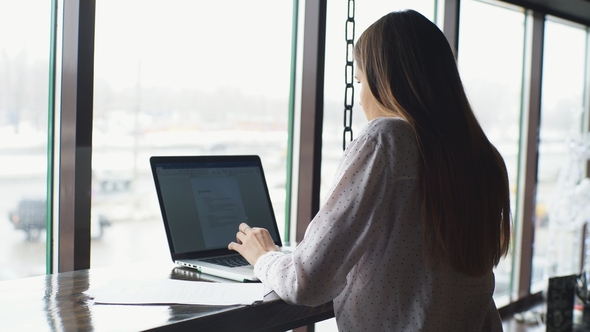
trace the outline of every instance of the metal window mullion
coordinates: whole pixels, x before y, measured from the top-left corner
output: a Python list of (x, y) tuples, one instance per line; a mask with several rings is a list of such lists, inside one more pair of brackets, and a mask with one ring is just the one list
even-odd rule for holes
[(444, 5), (443, 31), (448, 41), (456, 55), (458, 55), (459, 35), (460, 4), (461, 0), (445, 0)]
[[(301, 96), (301, 103), (299, 137), (297, 169), (297, 207), (295, 241), (300, 242), (303, 238), (306, 228), (319, 209), (320, 197), (322, 136), (323, 122), (325, 46), (326, 20), (326, 14), (327, 0), (307, 0), (304, 6), (303, 50), (302, 63)], [(315, 330), (314, 324), (295, 329), (296, 332), (311, 331)]]
[[(583, 127), (582, 129), (585, 133), (590, 131), (590, 27), (586, 27), (586, 36), (585, 59), (585, 63), (584, 92), (583, 117)], [(586, 177), (590, 177), (590, 159), (586, 164)]]
[(59, 177), (58, 216), (59, 220), (58, 233), (58, 272), (72, 271), (90, 267), (90, 216), (92, 133), (94, 42), (95, 1), (73, 0), (63, 0), (63, 32), (61, 78), (61, 95), (59, 150)]
[[(586, 34), (584, 60), (584, 75), (583, 98), (582, 121), (581, 132), (586, 135), (587, 135), (590, 129), (590, 27), (586, 26), (585, 29)], [(587, 239), (589, 230), (589, 222), (585, 221), (582, 227), (582, 230), (579, 267), (580, 271), (584, 271), (587, 267), (588, 255), (588, 243)], [(584, 173), (586, 174), (586, 177), (590, 177), (590, 160), (586, 160)]]
[(295, 131), (295, 101), (297, 81), (297, 53), (298, 49), (299, 9), (299, 0), (293, 0), (291, 47), (290, 79), (289, 98), (288, 125), (287, 159), (286, 180), (286, 194), (285, 215), (284, 236), (285, 244), (289, 245), (291, 241), (291, 217), (293, 185), (293, 159)]
[(517, 217), (518, 221), (515, 240), (517, 248), (514, 258), (518, 260), (514, 266), (516, 270), (517, 294), (519, 300), (530, 295), (534, 236), (536, 194), (539, 148), (539, 137), (541, 113), (541, 98), (542, 80), (545, 14), (537, 12), (528, 13), (532, 20), (532, 30), (530, 46), (524, 51), (527, 58), (525, 71), (529, 77), (524, 77), (527, 83), (523, 93), (523, 120), (521, 124), (521, 152), (519, 174)]
[(302, 75), (301, 100), (300, 141), (298, 153), (297, 219), (296, 238), (297, 243), (302, 239), (307, 226), (319, 208), (320, 194), (320, 183), (323, 113), (325, 46), (326, 18), (327, 0), (308, 0), (305, 4)]
[(51, 274), (54, 270), (54, 235), (52, 231), (54, 223), (53, 213), (54, 211), (54, 189), (55, 179), (54, 175), (55, 161), (55, 133), (56, 79), (57, 47), (57, 39), (58, 4), (58, 0), (51, 0), (51, 16), (49, 62), (48, 115), (47, 152), (47, 178), (46, 201), (46, 210), (47, 208), (46, 218), (46, 274)]

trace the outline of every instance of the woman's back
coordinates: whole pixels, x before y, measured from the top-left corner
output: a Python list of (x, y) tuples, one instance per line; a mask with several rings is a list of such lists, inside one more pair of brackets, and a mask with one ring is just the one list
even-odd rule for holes
[(418, 146), (420, 158), (420, 168), (421, 206), (424, 224), (424, 244), (431, 251), (431, 264), (449, 263), (457, 270), (472, 276), (482, 276), (492, 269), (508, 251), (510, 240), (510, 201), (508, 177), (503, 159), (487, 138), (476, 118), (467, 99), (456, 64), (455, 56), (442, 31), (432, 22), (415, 10), (388, 13), (365, 30), (355, 45), (355, 58), (361, 78), (361, 103), (365, 112), (368, 104), (371, 113), (402, 118), (410, 124)]
[(476, 278), (452, 271), (446, 264), (435, 270), (428, 262), (428, 253), (423, 245), (423, 224), (419, 188), (419, 153), (412, 129), (406, 121), (396, 118), (377, 118), (369, 123), (362, 133), (347, 148), (341, 161), (331, 192), (310, 224), (302, 241), (291, 255), (271, 254), (262, 256), (256, 266), (256, 272), (263, 282), (271, 286), (283, 300), (291, 303), (311, 305), (327, 302), (333, 299), (337, 323), (340, 331), (502, 331), (490, 328), (501, 323), (492, 299), (494, 280), (493, 271)]
[[(427, 262), (429, 253), (424, 251), (423, 240), (423, 226), (418, 177), (419, 153), (412, 129), (406, 121), (394, 118), (377, 118), (370, 123), (358, 141), (375, 141), (373, 154), (382, 154), (387, 167), (378, 170), (364, 169), (373, 180), (366, 178), (366, 182), (386, 183), (386, 189), (379, 192), (383, 195), (377, 199), (374, 207), (365, 206), (363, 212), (357, 211), (374, 219), (369, 227), (380, 230), (362, 240), (370, 243), (364, 254), (348, 275), (347, 287), (334, 301), (339, 329), (343, 331), (358, 331), (362, 329), (393, 331), (474, 331), (501, 330), (501, 322), (492, 299), (494, 288), (494, 276), (492, 271), (480, 277), (471, 277), (453, 270), (447, 264), (435, 269)], [(384, 325), (372, 327), (377, 322)], [(359, 218), (358, 223), (366, 222)], [(354, 145), (349, 148), (355, 150)], [(357, 157), (351, 159), (358, 161)], [(495, 324), (497, 328), (491, 329)]]

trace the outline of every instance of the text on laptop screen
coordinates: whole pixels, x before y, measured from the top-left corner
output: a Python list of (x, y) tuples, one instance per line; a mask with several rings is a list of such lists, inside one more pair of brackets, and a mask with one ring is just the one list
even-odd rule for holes
[(240, 223), (245, 222), (254, 227), (263, 227), (270, 230), (275, 228), (274, 216), (259, 167), (245, 163), (239, 165), (218, 163), (214, 165), (206, 162), (201, 163), (197, 162), (188, 164), (184, 163), (169, 163), (156, 165), (156, 171), (166, 213), (167, 222), (175, 253), (181, 253), (205, 250), (226, 248), (229, 243), (236, 240), (236, 234)]

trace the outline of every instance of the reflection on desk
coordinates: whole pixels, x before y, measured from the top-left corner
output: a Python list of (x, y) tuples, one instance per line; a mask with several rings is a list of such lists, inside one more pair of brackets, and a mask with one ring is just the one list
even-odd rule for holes
[(0, 282), (0, 331), (141, 331), (145, 330), (158, 331), (194, 330), (211, 331), (284, 331), (334, 317), (332, 302), (316, 307), (296, 306), (287, 304), (276, 297), (267, 299), (262, 303), (249, 306), (154, 305), (112, 305), (94, 304), (84, 292), (91, 287), (103, 286), (115, 277), (131, 278), (135, 275), (174, 279), (219, 282), (234, 282), (228, 280), (204, 275), (188, 269), (165, 264), (160, 266), (147, 268), (136, 265), (124, 267), (117, 267), (82, 270)]

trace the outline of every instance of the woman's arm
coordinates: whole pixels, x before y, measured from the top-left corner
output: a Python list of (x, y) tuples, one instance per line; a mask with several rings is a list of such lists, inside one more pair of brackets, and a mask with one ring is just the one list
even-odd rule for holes
[(268, 285), (284, 300), (291, 303), (310, 305), (318, 305), (329, 301), (336, 297), (345, 287), (347, 275), (363, 255), (373, 239), (378, 238), (389, 227), (382, 217), (383, 200), (390, 185), (387, 177), (389, 166), (382, 146), (371, 139), (362, 139), (352, 143), (342, 161), (338, 175), (328, 198), (309, 225), (303, 240), (291, 254), (275, 253), (267, 253), (258, 259), (255, 266), (255, 272), (262, 282)]

